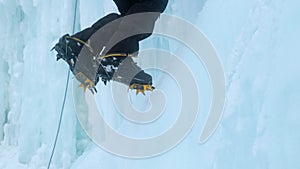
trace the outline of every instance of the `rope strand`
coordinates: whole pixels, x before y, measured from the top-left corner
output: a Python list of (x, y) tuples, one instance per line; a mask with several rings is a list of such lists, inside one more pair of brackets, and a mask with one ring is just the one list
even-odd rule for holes
[[(65, 105), (67, 97), (69, 83), (70, 75), (70, 69), (68, 69), (67, 81), (66, 83), (64, 95), (62, 107), (61, 108), (59, 121), (58, 125), (55, 139), (51, 154), (48, 164), (47, 169), (50, 169), (51, 164), (52, 160), (55, 150), (57, 143), (58, 137), (60, 132), (61, 126), (63, 115)], [(74, 35), (75, 30), (75, 26), (76, 22), (77, 12), (78, 0), (76, 0), (75, 3), (74, 15), (73, 22), (73, 26), (72, 31)], [(66, 51), (66, 56), (67, 54), (67, 50)], [(67, 46), (65, 47), (67, 48)]]

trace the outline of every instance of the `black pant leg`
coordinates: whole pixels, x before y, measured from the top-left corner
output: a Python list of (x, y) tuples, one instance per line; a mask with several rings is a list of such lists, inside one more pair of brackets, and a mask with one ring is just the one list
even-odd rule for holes
[(94, 33), (108, 23), (121, 17), (119, 16), (121, 15), (119, 15), (115, 13), (111, 13), (100, 19), (90, 27), (83, 30), (73, 35), (72, 37), (75, 37), (82, 40), (86, 42)]
[[(153, 31), (155, 24), (156, 21), (160, 15), (166, 9), (168, 2), (168, 0), (138, 0), (140, 1), (136, 3), (130, 7), (126, 14), (127, 15), (138, 13), (149, 12), (153, 12), (153, 14), (147, 16), (147, 18), (144, 18), (138, 19), (139, 22), (132, 26), (136, 26), (143, 30), (147, 31), (148, 32), (153, 32)], [(143, 40), (147, 38), (153, 34), (151, 33), (148, 33), (144, 34), (136, 35), (135, 38), (139, 41)], [(158, 14), (154, 14), (155, 11)]]
[[(153, 12), (150, 14), (143, 14), (139, 16), (128, 17), (124, 17), (120, 23), (117, 30), (110, 39), (106, 45), (107, 52), (116, 52), (123, 51), (129, 53), (135, 52), (139, 50), (139, 41), (140, 41), (148, 37), (152, 34), (156, 21), (160, 15), (166, 8), (168, 0), (136, 0), (136, 2), (130, 7), (125, 15), (129, 15), (137, 13)], [(129, 32), (144, 32), (146, 33), (141, 33), (137, 35), (132, 36), (124, 40), (120, 39), (125, 37)]]
[(168, 2), (168, 0), (140, 0), (133, 4), (132, 5), (126, 13), (126, 15), (129, 15), (135, 13), (150, 12), (154, 12), (163, 13), (167, 6)]

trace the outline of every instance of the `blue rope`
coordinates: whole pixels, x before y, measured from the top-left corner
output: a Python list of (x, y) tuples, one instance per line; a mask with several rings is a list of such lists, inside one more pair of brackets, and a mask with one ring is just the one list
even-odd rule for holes
[[(63, 103), (61, 108), (59, 121), (57, 130), (55, 139), (51, 154), (48, 164), (47, 169), (50, 169), (51, 164), (52, 160), (55, 150), (57, 143), (58, 137), (60, 132), (62, 120), (64, 109), (67, 97), (69, 82), (70, 76), (70, 72), (71, 72), (69, 68), (68, 70), (67, 81), (66, 83), (64, 95)], [(73, 26), (72, 31), (74, 35), (75, 29), (76, 20), (77, 14), (77, 8), (78, 0), (76, 0), (75, 3), (75, 9), (73, 21)], [(67, 53), (67, 50), (66, 51)]]
[(75, 26), (76, 22), (77, 12), (78, 0), (76, 0), (75, 3), (75, 8), (73, 21), (73, 25), (72, 34), (76, 33), (75, 32)]

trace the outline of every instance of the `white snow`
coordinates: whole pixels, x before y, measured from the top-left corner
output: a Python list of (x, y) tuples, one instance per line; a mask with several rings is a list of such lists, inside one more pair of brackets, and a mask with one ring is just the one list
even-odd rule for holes
[[(227, 101), (222, 122), (212, 137), (203, 145), (197, 144), (200, 132), (206, 119), (211, 99), (211, 92), (209, 79), (200, 61), (189, 51), (176, 42), (155, 35), (141, 44), (143, 49), (157, 47), (166, 49), (181, 56), (182, 61), (189, 65), (191, 70), (200, 73), (195, 75), (201, 95), (199, 116), (193, 129), (185, 140), (169, 152), (153, 158), (137, 160), (118, 157), (108, 153), (97, 147), (85, 134), (77, 120), (70, 87), (58, 142), (51, 168), (69, 168), (78, 169), (87, 168), (144, 169), (151, 168), (163, 169), (167, 168), (178, 169), (187, 168), (194, 169), (202, 168), (227, 169), (238, 168), (279, 169), (286, 168), (295, 169), (300, 168), (298, 158), (300, 151), (300, 135), (298, 131), (300, 126), (300, 112), (298, 107), (300, 98), (300, 21), (300, 1), (292, 0), (250, 0), (246, 1), (232, 0), (170, 0), (166, 13), (181, 17), (196, 25), (209, 39), (214, 45), (220, 57), (226, 76)], [(55, 61), (55, 52), (49, 52), (60, 36), (66, 33), (72, 33), (75, 0), (0, 0), (0, 80), (0, 169), (25, 169), (46, 168), (52, 148), (62, 103), (67, 74), (67, 67), (65, 63)], [(158, 87), (165, 90), (170, 99), (165, 114), (153, 125), (140, 126), (128, 122), (119, 115), (114, 114), (109, 88), (99, 84), (99, 100), (106, 102), (104, 117), (114, 129), (124, 134), (135, 137), (147, 137), (157, 135), (168, 128), (178, 117), (178, 113), (171, 111), (178, 108), (172, 106), (178, 97), (174, 83), (169, 77), (161, 78), (158, 72), (152, 72), (154, 79), (159, 79)], [(80, 0), (79, 4), (76, 31), (87, 27), (106, 14), (117, 11), (111, 0)], [(148, 97), (130, 95), (137, 109), (147, 109)], [(167, 89), (175, 89), (174, 94)]]

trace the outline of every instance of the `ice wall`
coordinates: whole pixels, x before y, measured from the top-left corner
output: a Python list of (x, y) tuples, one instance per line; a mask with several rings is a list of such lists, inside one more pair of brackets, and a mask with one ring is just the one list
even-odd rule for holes
[[(225, 68), (227, 79), (227, 104), (223, 120), (219, 130), (221, 138), (216, 153), (215, 168), (299, 168), (298, 160), (292, 157), (300, 151), (300, 145), (296, 142), (300, 137), (295, 130), (299, 125), (295, 121), (299, 120), (299, 111), (295, 107), (299, 98), (299, 91), (296, 86), (299, 84), (299, 50), (296, 46), (300, 45), (299, 36), (300, 38), (299, 23), (292, 21), (300, 15), (298, 8), (300, 6), (299, 2), (293, 1), (278, 1), (259, 0), (246, 2), (228, 1), (224, 2), (218, 1), (208, 1), (200, 19), (200, 24), (206, 34), (211, 38), (219, 52)], [(219, 31), (220, 27), (223, 31)]]
[[(1, 85), (0, 97), (1, 101), (0, 130), (1, 146), (12, 146), (12, 152), (16, 148), (16, 162), (6, 163), (6, 155), (1, 155), (1, 163), (0, 168), (17, 168), (17, 163), (27, 164), (27, 168), (40, 168), (46, 165), (49, 158), (57, 126), (64, 88), (66, 82), (67, 68), (63, 63), (55, 61), (54, 53), (49, 51), (59, 36), (66, 32), (71, 32), (74, 9), (74, 1), (50, 1), (52, 2), (41, 1), (5, 0), (0, 2), (1, 16), (1, 40), (2, 40), (0, 61), (1, 67)], [(62, 129), (53, 163), (54, 168), (69, 168), (72, 161), (84, 151), (80, 127), (77, 123), (72, 104), (72, 99), (67, 100)], [(67, 98), (71, 98), (70, 94)]]

